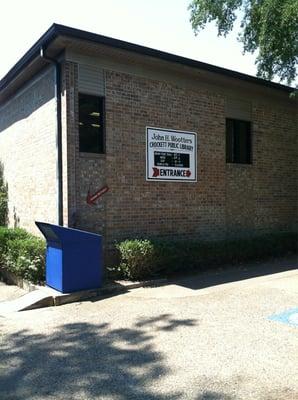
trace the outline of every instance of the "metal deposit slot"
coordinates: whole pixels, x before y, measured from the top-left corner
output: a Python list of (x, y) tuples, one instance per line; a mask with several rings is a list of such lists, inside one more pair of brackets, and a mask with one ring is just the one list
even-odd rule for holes
[(166, 167), (187, 168), (191, 167), (190, 166), (190, 155), (188, 154), (179, 153), (165, 152), (154, 152), (154, 166)]

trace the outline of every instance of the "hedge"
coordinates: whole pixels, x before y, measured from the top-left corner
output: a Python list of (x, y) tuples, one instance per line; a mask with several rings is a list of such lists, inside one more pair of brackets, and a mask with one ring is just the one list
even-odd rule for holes
[(13, 228), (0, 227), (0, 264), (1, 268), (5, 269), (33, 283), (42, 283), (45, 279), (45, 241), (30, 234), (24, 230), (19, 228), (11, 229)]
[(119, 252), (120, 260), (120, 265), (116, 268), (119, 273), (123, 277), (135, 280), (150, 278), (156, 276), (170, 276), (177, 273), (186, 272), (202, 271), (213, 266), (220, 266), (226, 264), (235, 264), (248, 261), (261, 260), (270, 257), (282, 256), (291, 253), (297, 252), (297, 233), (281, 233), (271, 234), (244, 239), (207, 242), (197, 241), (179, 241), (175, 240), (171, 241), (152, 239), (129, 239), (115, 245)]

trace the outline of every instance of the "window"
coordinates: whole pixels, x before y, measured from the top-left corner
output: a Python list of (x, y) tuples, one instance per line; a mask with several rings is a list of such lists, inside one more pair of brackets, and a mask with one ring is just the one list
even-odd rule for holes
[(80, 93), (79, 96), (79, 148), (80, 152), (95, 153), (104, 153), (104, 98)]
[(226, 162), (230, 163), (251, 164), (251, 123), (247, 121), (238, 120), (234, 119), (226, 119)]

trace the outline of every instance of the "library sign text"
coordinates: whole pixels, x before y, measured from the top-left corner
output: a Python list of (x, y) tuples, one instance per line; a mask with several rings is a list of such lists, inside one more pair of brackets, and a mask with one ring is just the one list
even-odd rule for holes
[(193, 132), (170, 130), (159, 128), (147, 127), (146, 130), (147, 148), (146, 161), (146, 180), (152, 180), (175, 181), (181, 181), (196, 182), (197, 178), (196, 174), (197, 168), (196, 158), (197, 150), (197, 134)]

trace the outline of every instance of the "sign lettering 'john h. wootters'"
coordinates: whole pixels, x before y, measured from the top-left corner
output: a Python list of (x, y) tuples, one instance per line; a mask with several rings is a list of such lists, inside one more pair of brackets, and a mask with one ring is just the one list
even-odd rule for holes
[(175, 181), (180, 181), (197, 182), (197, 164), (196, 160), (197, 150), (197, 134), (193, 132), (171, 130), (159, 128), (147, 127), (146, 130), (147, 148), (146, 161), (146, 180), (152, 180)]

